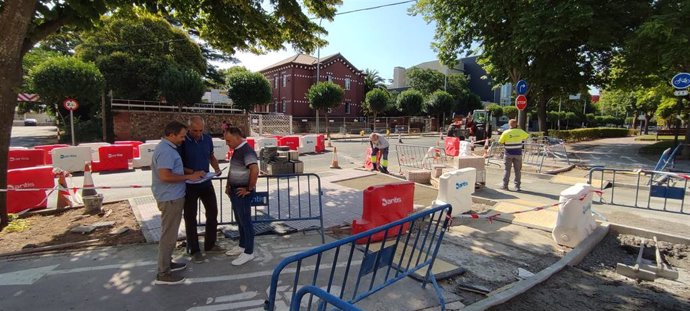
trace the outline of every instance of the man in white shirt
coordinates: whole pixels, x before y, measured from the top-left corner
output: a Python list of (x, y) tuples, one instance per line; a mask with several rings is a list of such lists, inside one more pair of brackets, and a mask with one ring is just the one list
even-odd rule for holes
[[(372, 171), (380, 170), (383, 173), (388, 173), (387, 167), (388, 163), (389, 143), (384, 136), (377, 133), (373, 133), (370, 135), (371, 155)], [(381, 158), (380, 169), (377, 163), (377, 154), (380, 150), (382, 154)]]

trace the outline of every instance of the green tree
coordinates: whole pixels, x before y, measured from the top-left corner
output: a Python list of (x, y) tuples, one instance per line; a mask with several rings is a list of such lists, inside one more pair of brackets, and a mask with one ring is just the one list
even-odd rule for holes
[(364, 107), (365, 111), (372, 113), (375, 121), (377, 117), (377, 114), (381, 113), (385, 111), (390, 107), (389, 104), (391, 99), (390, 95), (386, 89), (375, 88), (366, 93), (366, 99), (365, 97)]
[(197, 44), (182, 30), (173, 27), (169, 22), (162, 18), (141, 10), (123, 10), (110, 17), (104, 17), (102, 26), (84, 35), (84, 42), (76, 47), (76, 55), (85, 60), (95, 62), (106, 78), (107, 87), (112, 90), (117, 98), (156, 100), (162, 91), (159, 84), (160, 78), (168, 68), (174, 67), (184, 70), (192, 70), (203, 75), (206, 71), (206, 63)]
[(421, 114), (424, 109), (424, 97), (421, 92), (415, 89), (409, 89), (402, 92), (397, 98), (397, 104), (398, 110), (402, 111), (405, 114), (411, 116), (416, 116)]
[(503, 112), (503, 115), (509, 118), (510, 119), (515, 119), (518, 115), (518, 111), (516, 107), (514, 106), (503, 106), (502, 108)]
[(497, 104), (493, 103), (486, 106), (486, 110), (489, 111), (491, 118), (493, 118), (497, 120), (502, 116), (503, 116), (503, 107)]
[[(342, 103), (344, 96), (344, 91), (341, 86), (332, 82), (318, 82), (310, 87), (307, 93), (307, 97), (310, 107), (311, 108), (317, 111), (317, 116), (319, 111), (324, 109), (326, 120), (328, 120), (328, 109), (334, 108)], [(329, 133), (327, 125), (326, 127), (326, 132)]]
[(454, 99), (447, 91), (437, 90), (430, 95), (427, 100), (427, 103), (425, 107), (428, 114), (438, 117), (438, 120), (440, 120), (439, 125), (446, 123), (443, 117), (444, 114), (450, 116), (453, 108), (454, 103)]
[(368, 92), (377, 88), (385, 89), (384, 80), (379, 74), (377, 70), (371, 69), (364, 69), (364, 91), (366, 95)]
[(551, 2), (544, 0), (526, 2), (514, 0), (510, 1), (499, 0), (477, 1), (470, 0), (446, 1), (420, 0), (412, 12), (423, 14), (427, 20), (436, 22), (435, 46), (444, 64), (453, 65), (460, 53), (470, 52), (473, 45), (480, 43), (476, 50), (482, 52), (479, 61), (492, 78), (494, 83), (499, 84), (526, 79), (530, 85), (528, 98), (537, 104), (537, 113), (541, 130), (545, 130), (546, 120), (546, 104), (554, 95), (585, 89), (587, 85), (597, 83), (598, 72), (607, 70), (612, 52), (621, 47), (624, 39), (642, 20), (648, 7), (648, 1), (641, 0), (604, 2), (592, 0)]
[(419, 91), (425, 96), (429, 95), (435, 91), (444, 89), (445, 78), (444, 74), (435, 70), (426, 68), (420, 68), (414, 67), (407, 71), (407, 77), (410, 87)]
[(166, 70), (160, 78), (159, 84), (160, 88), (160, 95), (164, 97), (168, 103), (178, 106), (181, 112), (181, 108), (185, 106), (191, 106), (199, 102), (204, 93), (205, 89), (204, 83), (200, 75), (195, 71), (191, 70), (179, 69), (172, 67)]
[[(153, 11), (161, 11), (168, 15), (173, 15), (181, 21), (183, 26), (197, 31), (201, 39), (205, 39), (211, 46), (232, 55), (237, 51), (249, 51), (258, 52), (283, 49), (285, 43), (290, 43), (295, 49), (309, 53), (319, 46), (323, 46), (326, 42), (320, 37), (327, 32), (315, 20), (320, 19), (332, 20), (339, 0), (308, 1), (286, 0), (275, 0), (265, 5), (259, 1), (248, 2), (241, 6), (232, 6), (214, 1), (195, 2), (193, 6), (187, 1), (150, 1), (78, 0), (69, 1), (53, 0), (31, 1), (5, 0), (0, 5), (0, 78), (0, 132), (5, 134), (0, 137), (0, 188), (6, 188), (7, 151), (9, 147), (12, 119), (16, 103), (17, 92), (22, 84), (22, 60), (25, 54), (42, 40), (66, 27), (74, 27), (80, 29), (92, 28), (106, 12), (139, 4), (143, 4)], [(3, 191), (0, 195), (0, 229), (7, 226), (6, 195)]]
[(260, 73), (255, 73), (247, 71), (237, 70), (226, 76), (228, 91), (228, 96), (233, 102), (233, 108), (242, 109), (249, 113), (257, 105), (266, 104), (270, 102), (272, 98), (272, 91), (269, 81)]

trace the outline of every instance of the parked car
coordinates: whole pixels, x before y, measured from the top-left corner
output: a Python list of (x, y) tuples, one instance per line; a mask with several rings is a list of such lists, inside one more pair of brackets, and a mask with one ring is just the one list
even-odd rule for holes
[(29, 118), (24, 120), (24, 125), (27, 126), (37, 126), (37, 121), (38, 120)]
[(510, 124), (506, 123), (502, 125), (497, 129), (497, 132), (499, 135), (503, 133), (505, 131), (509, 129), (509, 125)]

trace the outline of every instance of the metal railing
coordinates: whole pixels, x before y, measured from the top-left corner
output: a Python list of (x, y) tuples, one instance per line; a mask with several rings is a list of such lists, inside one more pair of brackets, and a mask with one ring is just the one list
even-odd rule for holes
[[(320, 231), (322, 243), (325, 243), (323, 223), (322, 193), (320, 177), (315, 174), (296, 174), (275, 176), (271, 175), (263, 175), (258, 177), (256, 188), (256, 195), (252, 203), (252, 223), (273, 223), (280, 222), (290, 226), (292, 222), (299, 222), (299, 226), (293, 223), (291, 227), (298, 229), (308, 229), (315, 228)], [(236, 224), (229, 199), (225, 193), (225, 186), (226, 178), (218, 177), (211, 180), (216, 188), (216, 195), (218, 199), (218, 224)], [(198, 226), (205, 225), (204, 211), (198, 210)], [(203, 204), (199, 204), (199, 209), (203, 208)]]
[(239, 114), (244, 113), (244, 110), (231, 108), (226, 104), (204, 103), (198, 103), (191, 106), (180, 107), (166, 103), (157, 101), (134, 100), (124, 99), (114, 99), (110, 102), (113, 109), (120, 110), (133, 110), (156, 111), (171, 111), (173, 112), (178, 111), (194, 113), (199, 113), (203, 112), (210, 113), (237, 113)]
[[(448, 204), (414, 214), (405, 218), (343, 239), (320, 246), (284, 259), (273, 271), (267, 300), (265, 304), (265, 310), (271, 311), (275, 310), (279, 287), (291, 289), (291, 294), (280, 296), (290, 301), (280, 301), (292, 304), (297, 298), (297, 288), (308, 285), (320, 288), (341, 300), (353, 304), (426, 267), (422, 285), (423, 289), (431, 282), (439, 299), (442, 310), (445, 310), (445, 301), (440, 287), (431, 271), (450, 220), (452, 207)], [(382, 242), (374, 243), (371, 238), (376, 234), (383, 235)], [(313, 295), (307, 304), (311, 308)]]
[(400, 144), (395, 145), (397, 161), (401, 174), (404, 168), (422, 169), (431, 170), (434, 164), (446, 164), (449, 160), (443, 147), (432, 147), (417, 145)]
[[(686, 214), (690, 214), (690, 211), (686, 211), (684, 207), (685, 198), (687, 194), (688, 180), (690, 176), (677, 173), (646, 170), (638, 170), (616, 169), (596, 167), (589, 170), (588, 184), (598, 186), (599, 190), (610, 189), (605, 195), (609, 197), (607, 201), (602, 194), (599, 199), (600, 203), (604, 203), (616, 205), (675, 213)], [(635, 181), (635, 184), (625, 186), (617, 187), (617, 179), (625, 175), (630, 176), (629, 180)], [(597, 180), (595, 175), (600, 176)]]
[[(317, 302), (318, 308), (317, 310), (326, 310), (329, 303), (340, 310), (347, 311), (362, 311), (362, 310), (317, 287), (309, 285), (303, 287), (297, 291), (295, 299), (291, 303), (290, 307), (290, 311), (297, 311), (301, 310), (302, 299), (306, 294), (310, 294), (310, 300), (315, 296), (319, 298), (322, 301)], [(311, 302), (308, 306), (308, 310), (311, 310)]]

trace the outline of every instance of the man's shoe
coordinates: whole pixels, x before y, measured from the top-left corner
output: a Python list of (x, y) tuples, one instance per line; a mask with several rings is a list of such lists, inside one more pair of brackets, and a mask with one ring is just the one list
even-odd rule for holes
[(178, 271), (180, 271), (186, 269), (187, 265), (188, 264), (182, 263), (171, 262), (170, 266), (171, 268), (171, 272)]
[(193, 263), (195, 263), (200, 264), (205, 262), (205, 258), (201, 252), (197, 252), (191, 255)]
[(234, 246), (232, 249), (228, 250), (225, 254), (228, 256), (237, 256), (244, 253), (244, 248), (238, 246)]
[(389, 171), (386, 169), (388, 168), (382, 167), (380, 171), (385, 174), (389, 174)]
[(520, 187), (516, 187), (515, 190), (517, 192), (521, 192), (521, 188)]
[(215, 245), (209, 250), (204, 251), (207, 253), (222, 253), (226, 251), (226, 250), (218, 245)]
[(231, 262), (231, 264), (235, 266), (239, 266), (244, 264), (254, 259), (256, 257), (252, 254), (242, 253), (239, 257)]
[(503, 186), (499, 189), (503, 190), (507, 190), (505, 191), (509, 190), (508, 187), (509, 186)]
[(167, 274), (158, 274), (155, 281), (154, 280), (154, 284), (163, 285), (171, 285), (180, 284), (184, 282), (185, 278), (181, 276), (179, 276), (173, 275), (169, 273)]

